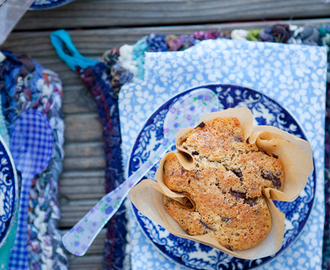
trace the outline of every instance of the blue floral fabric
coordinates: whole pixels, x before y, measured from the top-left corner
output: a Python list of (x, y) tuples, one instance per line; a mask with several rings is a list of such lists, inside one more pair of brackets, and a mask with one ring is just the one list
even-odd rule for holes
[[(147, 53), (145, 61), (145, 81), (124, 85), (119, 95), (119, 102), (120, 120), (123, 144), (124, 163), (126, 169), (131, 149), (142, 125), (154, 111), (165, 101), (174, 95), (194, 86), (212, 83), (222, 83), (240, 85), (255, 89), (275, 100), (290, 111), (302, 126), (308, 139), (311, 143), (314, 155), (317, 175), (316, 200), (311, 216), (297, 241), (281, 255), (271, 262), (260, 269), (322, 269), (322, 248), (324, 217), (324, 134), (326, 75), (327, 60), (325, 47), (317, 47), (302, 45), (290, 45), (277, 43), (237, 41), (222, 39), (204, 41), (183, 52)], [(137, 226), (134, 222), (131, 229), (132, 245), (132, 269), (184, 269), (159, 255), (155, 256), (156, 250), (141, 233)]]

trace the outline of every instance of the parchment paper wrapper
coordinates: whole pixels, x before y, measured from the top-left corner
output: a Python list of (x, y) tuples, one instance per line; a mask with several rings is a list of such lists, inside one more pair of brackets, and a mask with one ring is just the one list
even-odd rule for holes
[[(249, 143), (256, 143), (257, 147), (268, 154), (274, 154), (281, 160), (284, 171), (284, 178), (283, 191), (279, 191), (275, 189), (266, 188), (262, 191), (267, 201), (272, 217), (272, 226), (270, 231), (264, 240), (254, 247), (243, 251), (232, 251), (220, 245), (212, 232), (204, 235), (196, 236), (189, 236), (172, 217), (166, 212), (163, 200), (163, 194), (176, 200), (183, 204), (187, 203), (187, 199), (183, 194), (171, 191), (164, 183), (163, 176), (163, 166), (168, 154), (163, 157), (155, 176), (157, 182), (147, 179), (142, 181), (131, 190), (129, 194), (132, 202), (141, 213), (158, 224), (165, 228), (173, 234), (180, 237), (196, 241), (213, 247), (235, 257), (246, 259), (255, 259), (265, 257), (276, 253), (280, 248), (282, 244), (285, 229), (284, 225), (285, 215), (277, 209), (272, 200), (291, 201), (295, 200), (306, 185), (309, 176), (313, 169), (312, 149), (308, 142), (272, 126), (253, 126), (253, 117), (251, 112), (248, 108), (230, 109), (204, 115), (199, 122), (205, 122), (220, 117), (237, 117), (241, 124), (243, 130), (244, 140), (248, 140)], [(189, 152), (179, 146), (185, 134), (195, 127), (178, 130), (176, 140), (176, 144), (178, 152), (174, 152), (184, 168), (190, 170), (195, 166), (192, 158), (187, 158), (186, 152), (190, 157)]]

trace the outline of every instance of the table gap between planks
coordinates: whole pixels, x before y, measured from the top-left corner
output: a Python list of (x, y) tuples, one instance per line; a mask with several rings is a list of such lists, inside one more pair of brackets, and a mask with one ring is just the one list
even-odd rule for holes
[[(276, 1), (266, 0), (228, 0), (224, 1), (212, 0), (173, 0), (169, 1), (153, 0), (76, 0), (68, 4), (54, 9), (39, 11), (28, 11), (20, 21), (1, 48), (28, 54), (45, 67), (57, 72), (62, 77), (64, 90), (63, 103), (64, 120), (66, 125), (65, 134), (65, 157), (63, 163), (63, 172), (59, 180), (59, 195), (62, 216), (60, 223), (60, 229), (63, 234), (88, 212), (93, 205), (104, 195), (104, 164), (102, 134), (102, 128), (93, 99), (77, 74), (70, 70), (57, 56), (50, 42), (49, 35), (53, 30), (65, 28), (70, 34), (73, 42), (82, 55), (99, 61), (106, 50), (126, 44), (132, 45), (141, 38), (152, 33), (166, 34), (189, 35), (196, 31), (207, 30), (259, 29), (279, 23), (290, 23), (303, 26), (309, 24), (319, 25), (330, 22), (330, 5), (325, 4), (321, 1), (301, 0), (280, 0)], [(106, 230), (104, 228), (84, 257), (77, 257), (69, 254), (69, 270), (102, 269), (102, 253)]]

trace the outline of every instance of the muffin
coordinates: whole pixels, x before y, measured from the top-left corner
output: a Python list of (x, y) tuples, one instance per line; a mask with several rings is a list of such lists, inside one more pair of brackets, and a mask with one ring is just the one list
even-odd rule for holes
[(244, 250), (255, 246), (265, 238), (271, 229), (272, 220), (267, 201), (263, 194), (263, 189), (267, 188), (283, 190), (284, 172), (281, 161), (274, 155), (270, 155), (259, 150), (257, 146), (245, 140), (240, 122), (236, 117), (222, 117), (199, 123), (197, 127), (189, 131), (178, 139), (177, 145), (188, 153), (194, 159), (194, 167), (188, 170), (183, 167), (174, 153), (168, 154), (163, 166), (164, 183), (172, 191), (182, 193), (186, 198), (185, 204), (164, 195), (163, 199), (166, 211), (191, 236), (213, 233), (220, 245), (230, 250)]

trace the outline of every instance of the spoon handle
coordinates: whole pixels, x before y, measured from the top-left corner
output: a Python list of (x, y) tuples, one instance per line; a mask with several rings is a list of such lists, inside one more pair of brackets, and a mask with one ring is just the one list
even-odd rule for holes
[(34, 177), (31, 175), (27, 175), (22, 179), (22, 183), (21, 187), (18, 217), (16, 236), (10, 258), (8, 268), (9, 270), (16, 269), (28, 269), (28, 260), (27, 241), (27, 237), (28, 233), (27, 229), (28, 211), (29, 193), (30, 195), (31, 183)]
[(71, 253), (78, 256), (83, 256), (86, 252), (96, 237), (104, 226), (117, 211), (130, 190), (161, 158), (166, 153), (169, 148), (161, 145), (142, 165), (138, 170), (133, 173), (130, 177), (115, 189), (106, 195), (73, 227), (62, 237), (62, 241), (66, 249)]

